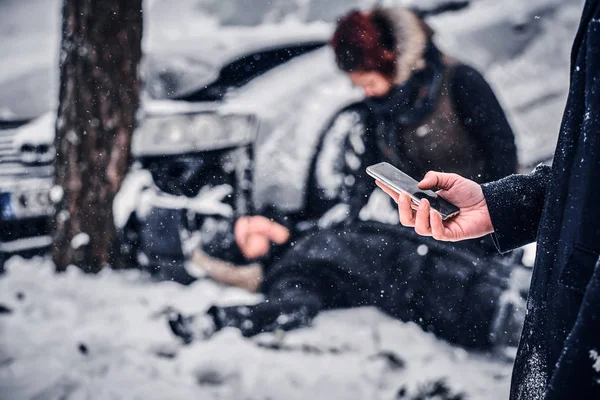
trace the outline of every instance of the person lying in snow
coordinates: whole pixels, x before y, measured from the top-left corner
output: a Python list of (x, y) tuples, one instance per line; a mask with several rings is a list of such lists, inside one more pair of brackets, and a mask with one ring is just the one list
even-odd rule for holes
[[(346, 307), (373, 306), (403, 321), (413, 321), (451, 342), (470, 347), (486, 347), (496, 344), (516, 344), (524, 315), (525, 288), (516, 288), (513, 259), (496, 257), (493, 244), (484, 240), (455, 244), (446, 244), (423, 238), (399, 225), (395, 205), (365, 173), (366, 166), (386, 160), (419, 179), (430, 169), (458, 172), (476, 181), (497, 179), (516, 172), (517, 162), (513, 133), (491, 88), (476, 70), (442, 54), (433, 43), (433, 32), (424, 21), (407, 9), (375, 9), (368, 12), (354, 11), (340, 20), (331, 43), (340, 69), (346, 72), (354, 84), (364, 89), (366, 99), (340, 112), (322, 138), (312, 169), (305, 209), (294, 215), (278, 215), (272, 212), (238, 219), (235, 225), (236, 248), (225, 254), (216, 254), (209, 245), (194, 252), (194, 260), (219, 281), (262, 292), (266, 299), (258, 304), (227, 307), (213, 306), (205, 313), (189, 316), (173, 313), (169, 320), (172, 331), (186, 342), (207, 337), (225, 327), (239, 328), (245, 337), (272, 330), (288, 330), (308, 325), (320, 310)], [(249, 260), (258, 260), (260, 264), (241, 267), (215, 262), (213, 257), (234, 261), (240, 259), (239, 253)]]

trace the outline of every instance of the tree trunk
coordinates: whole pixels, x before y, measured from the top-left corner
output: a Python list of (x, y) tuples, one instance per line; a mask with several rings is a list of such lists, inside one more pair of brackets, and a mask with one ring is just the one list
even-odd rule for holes
[(96, 272), (108, 265), (119, 266), (118, 249), (112, 209), (113, 199), (123, 180), (130, 162), (130, 148), (136, 113), (139, 103), (140, 82), (138, 78), (138, 68), (141, 56), (142, 14), (142, 0), (64, 0), (61, 49), (60, 54), (60, 89), (55, 144), (57, 155), (55, 162), (55, 187), (52, 193), (55, 202), (53, 258), (59, 272), (73, 263), (87, 272)]

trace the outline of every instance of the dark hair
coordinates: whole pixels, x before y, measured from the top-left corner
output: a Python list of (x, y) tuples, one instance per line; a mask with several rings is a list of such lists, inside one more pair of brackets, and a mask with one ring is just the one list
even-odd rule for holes
[(354, 10), (339, 20), (331, 42), (335, 54), (338, 67), (345, 72), (378, 72), (387, 77), (395, 77), (397, 67), (396, 56), (396, 40), (390, 23), (385, 16), (377, 12), (364, 13)]

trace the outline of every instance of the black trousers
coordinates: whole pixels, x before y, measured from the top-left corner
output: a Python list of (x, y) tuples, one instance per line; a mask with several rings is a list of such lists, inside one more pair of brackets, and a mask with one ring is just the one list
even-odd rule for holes
[(315, 231), (300, 239), (267, 268), (262, 289), (266, 299), (259, 304), (228, 307), (213, 307), (208, 311), (214, 318), (217, 328), (237, 327), (246, 337), (277, 329), (288, 330), (308, 325), (320, 310), (365, 306), (375, 306), (390, 315), (404, 321), (411, 321), (449, 341), (469, 347), (486, 347), (490, 345), (490, 328), (498, 309), (501, 294), (508, 288), (512, 266), (492, 256), (481, 243), (446, 244), (418, 236), (406, 228), (372, 223), (363, 223), (350, 227)]

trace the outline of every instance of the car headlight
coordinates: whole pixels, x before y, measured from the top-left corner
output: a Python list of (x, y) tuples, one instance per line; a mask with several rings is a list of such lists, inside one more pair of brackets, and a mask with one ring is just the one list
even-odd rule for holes
[(154, 117), (149, 117), (142, 121), (133, 138), (132, 151), (137, 156), (180, 154), (233, 147), (247, 144), (253, 141), (257, 128), (256, 118), (248, 115), (222, 115), (214, 113), (199, 113)]

